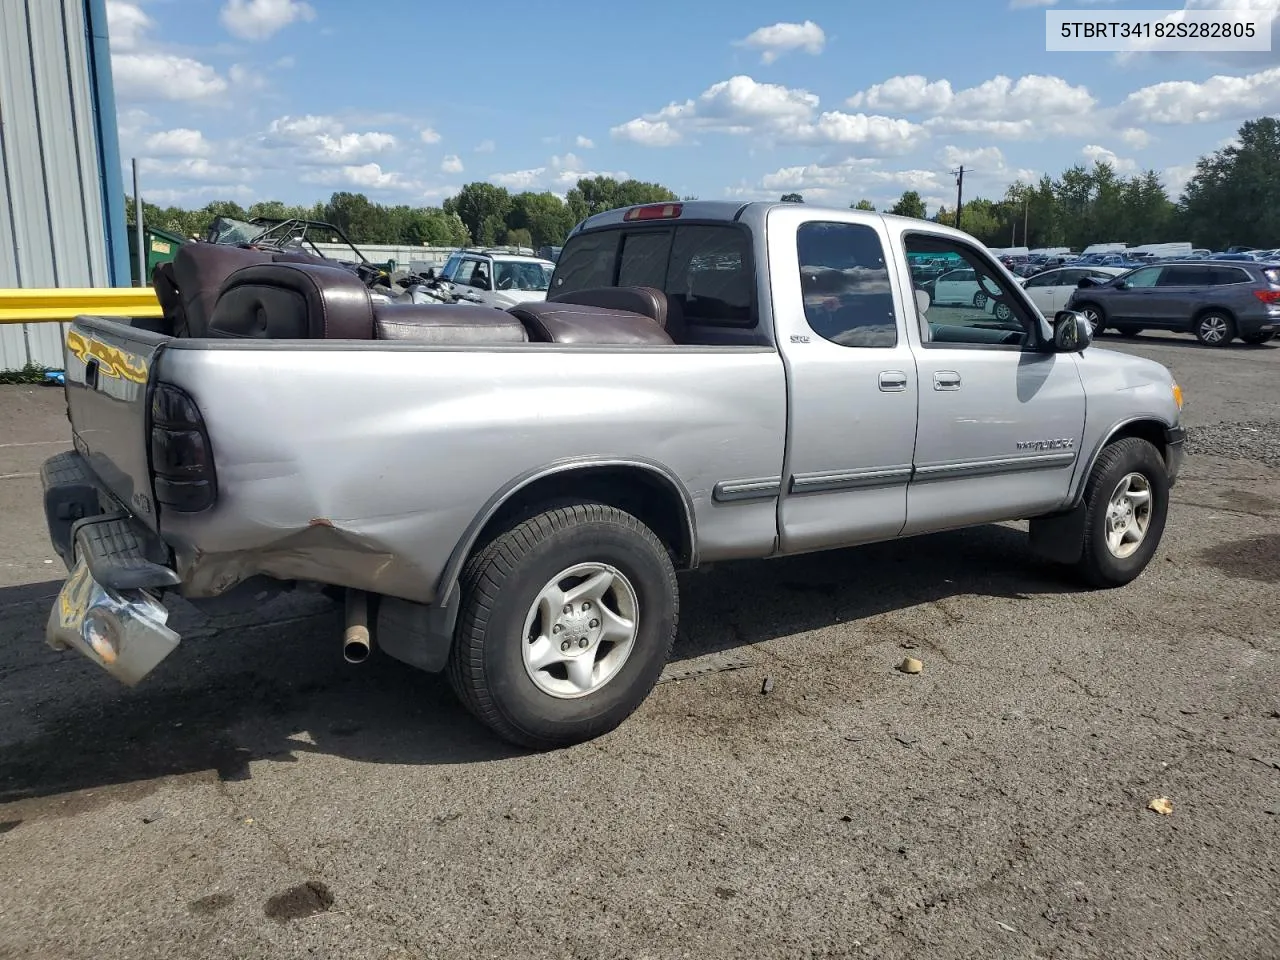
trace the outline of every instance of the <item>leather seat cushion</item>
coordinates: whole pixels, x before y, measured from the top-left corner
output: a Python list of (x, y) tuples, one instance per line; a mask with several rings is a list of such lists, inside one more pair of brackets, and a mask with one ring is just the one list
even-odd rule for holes
[(344, 268), (311, 264), (263, 263), (241, 268), (230, 275), (222, 286), (205, 335), (212, 337), (285, 339), (374, 339), (374, 311), (369, 291), (357, 276)]
[(674, 342), (680, 342), (686, 330), (678, 302), (672, 302), (661, 289), (645, 286), (629, 286), (625, 287), (598, 287), (558, 294), (548, 297), (548, 301), (632, 312), (647, 316), (663, 329)]
[(673, 340), (651, 317), (634, 312), (593, 306), (581, 306), (560, 301), (535, 302), (517, 304), (506, 311), (516, 317), (527, 327), (532, 341), (565, 344), (672, 344)]
[(500, 309), (475, 305), (457, 304), (407, 304), (394, 303), (374, 305), (376, 339), (442, 344), (469, 344), (522, 343), (529, 339), (525, 326), (515, 317)]

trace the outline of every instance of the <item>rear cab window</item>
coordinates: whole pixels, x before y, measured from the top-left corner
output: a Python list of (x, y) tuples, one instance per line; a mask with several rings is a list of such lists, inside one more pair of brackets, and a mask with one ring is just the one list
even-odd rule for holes
[(664, 291), (672, 307), (681, 311), (685, 324), (745, 328), (756, 326), (756, 313), (754, 304), (755, 276), (749, 231), (736, 225), (692, 223), (675, 225), (610, 227), (572, 236), (563, 249), (552, 282), (551, 296), (595, 287), (650, 286)]

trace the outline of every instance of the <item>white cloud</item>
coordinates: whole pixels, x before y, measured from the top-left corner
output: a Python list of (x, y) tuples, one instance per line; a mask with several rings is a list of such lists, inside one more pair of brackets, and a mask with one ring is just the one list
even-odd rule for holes
[(363, 190), (420, 190), (422, 186), (395, 171), (386, 171), (377, 163), (372, 162), (360, 165), (351, 165), (315, 170), (303, 175), (301, 179), (306, 182), (329, 186), (347, 186)]
[(117, 95), (124, 101), (166, 100), (173, 101), (188, 101), (212, 98), (226, 92), (229, 83), (211, 67), (190, 58), (160, 53), (119, 53), (112, 56), (113, 79)]
[(230, 66), (228, 70), (228, 79), (233, 86), (247, 91), (260, 91), (265, 89), (268, 85), (266, 78), (260, 70), (238, 63)]
[(1187, 183), (1196, 171), (1196, 164), (1167, 166), (1162, 172), (1167, 194), (1172, 198), (1180, 197)]
[(624, 171), (584, 171), (581, 159), (571, 152), (563, 155), (552, 156), (546, 165), (532, 168), (491, 175), (488, 179), (495, 184), (514, 191), (534, 190), (532, 191), (549, 190), (560, 193), (575, 186), (579, 179), (602, 176), (620, 180), (628, 179), (629, 175)]
[(343, 166), (352, 165), (395, 148), (399, 142), (394, 135), (379, 131), (347, 132), (340, 121), (330, 116), (305, 115), (300, 117), (286, 116), (278, 118), (271, 123), (262, 141), (266, 147), (301, 149), (305, 160), (313, 164)]
[(1096, 144), (1090, 144), (1082, 147), (1081, 154), (1090, 165), (1095, 165), (1103, 163), (1108, 164), (1116, 172), (1120, 174), (1128, 174), (1136, 171), (1137, 165), (1135, 161), (1117, 156), (1113, 151)]
[(1252, 117), (1280, 110), (1280, 66), (1244, 76), (1215, 75), (1200, 83), (1184, 80), (1163, 82), (1144, 87), (1129, 94), (1120, 106), (1119, 113), (1137, 123), (1176, 124), (1204, 123)]
[(139, 159), (139, 171), (141, 175), (156, 175), (171, 180), (205, 183), (218, 182), (242, 182), (253, 178), (257, 172), (251, 168), (231, 166), (214, 162), (202, 157), (186, 157), (178, 159), (166, 160), (147, 157)]
[(494, 141), (490, 139), (486, 139), (480, 143), (474, 148), (474, 152), (481, 153), (492, 153), (496, 150), (496, 145)]
[(585, 149), (592, 149), (595, 145), (592, 140), (583, 135), (580, 134), (576, 137), (575, 144), (578, 148)]
[(743, 39), (735, 42), (736, 45), (761, 51), (761, 62), (767, 66), (786, 53), (799, 50), (815, 56), (821, 54), (826, 42), (826, 35), (822, 28), (812, 21), (806, 19), (803, 23), (779, 22), (769, 26), (759, 28)]
[(931, 81), (923, 75), (895, 76), (855, 94), (846, 101), (846, 106), (929, 116), (923, 125), (931, 131), (974, 134), (1003, 139), (1018, 140), (1038, 139), (1051, 135), (1080, 134), (1094, 129), (1098, 122), (1097, 101), (1084, 86), (1074, 86), (1059, 77), (1031, 74), (1015, 79), (1000, 75), (973, 87), (955, 90), (947, 79)]
[(641, 118), (636, 118), (611, 128), (611, 135), (615, 138), (646, 146), (661, 147), (671, 146), (681, 142), (681, 135), (666, 121), (652, 121)]
[(166, 188), (144, 191), (146, 201), (161, 206), (178, 206), (183, 207), (202, 206), (204, 202), (215, 199), (222, 200), (239, 200), (251, 202), (260, 198), (257, 191), (247, 185), (223, 183), (224, 184), (210, 184), (181, 188)]
[(461, 173), (464, 169), (463, 163), (458, 155), (451, 154), (444, 157), (440, 165), (441, 171), (447, 173)]
[(1121, 139), (1130, 147), (1136, 149), (1142, 149), (1149, 145), (1153, 139), (1149, 133), (1141, 128), (1134, 127), (1122, 130), (1120, 134)]
[(846, 99), (846, 106), (856, 109), (863, 108), (911, 113), (938, 113), (945, 109), (955, 97), (950, 82), (945, 79), (931, 82), (923, 75), (913, 75), (894, 76)]
[(881, 116), (828, 111), (818, 114), (819, 97), (806, 90), (755, 81), (750, 76), (739, 75), (712, 85), (695, 99), (671, 103), (655, 113), (636, 118), (612, 128), (611, 133), (615, 138), (655, 147), (670, 146), (684, 141), (687, 135), (701, 131), (761, 137), (779, 143), (806, 144), (857, 144), (873, 152), (904, 152), (923, 139), (924, 129), (910, 121)]
[(435, 144), (440, 142), (442, 138), (440, 134), (432, 128), (428, 127), (421, 130), (419, 135), (421, 142), (428, 144)]
[(110, 46), (113, 51), (127, 51), (135, 49), (142, 41), (145, 33), (149, 31), (153, 25), (153, 21), (137, 4), (120, 0), (107, 0), (106, 8)]
[(944, 203), (954, 204), (955, 180), (950, 171), (961, 164), (966, 166), (965, 187), (968, 196), (1002, 196), (1008, 185), (1017, 180), (1029, 183), (1038, 180), (1040, 175), (1036, 170), (1012, 167), (997, 146), (968, 149), (948, 144), (932, 159), (908, 168), (886, 168), (882, 159), (854, 157), (828, 164), (812, 164), (784, 167), (764, 176), (757, 185), (732, 188), (728, 192), (731, 196), (776, 198), (780, 193), (801, 192), (809, 202), (845, 207), (859, 199), (869, 199), (881, 209), (888, 209), (907, 189), (920, 193), (932, 211)]
[(212, 147), (200, 131), (188, 128), (177, 128), (152, 134), (146, 139), (144, 148), (151, 156), (164, 157), (194, 157), (207, 155)]
[(249, 40), (265, 40), (294, 22), (315, 20), (315, 10), (302, 0), (227, 0), (220, 13), (221, 22), (228, 31), (239, 38)]

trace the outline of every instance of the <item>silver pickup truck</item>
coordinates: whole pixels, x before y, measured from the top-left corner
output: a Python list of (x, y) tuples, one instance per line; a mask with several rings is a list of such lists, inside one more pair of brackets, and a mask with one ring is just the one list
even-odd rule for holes
[[(575, 226), (557, 263), (547, 301), (508, 308), (378, 302), (351, 273), (312, 263), (254, 262), (222, 275), (179, 270), (176, 335), (106, 318), (80, 317), (66, 338), (66, 394), (75, 447), (43, 465), (48, 531), (71, 573), (50, 614), (47, 642), (85, 654), (127, 685), (138, 682), (178, 645), (163, 602), (171, 591), (194, 602), (277, 586), (320, 585), (346, 603), (345, 656), (357, 662), (373, 648), (428, 671), (444, 671), (464, 704), (501, 738), (540, 749), (588, 740), (620, 724), (649, 694), (668, 658), (678, 626), (678, 571), (728, 559), (781, 557), (1001, 521), (1029, 519), (1031, 549), (1103, 589), (1137, 578), (1158, 548), (1183, 450), (1182, 393), (1158, 363), (1092, 347), (1089, 323), (1074, 312), (1043, 318), (1013, 277), (971, 236), (925, 221), (791, 203), (684, 202), (633, 207), (598, 214)], [(913, 284), (911, 263), (944, 259), (973, 272), (983, 291), (968, 305), (941, 306)]]

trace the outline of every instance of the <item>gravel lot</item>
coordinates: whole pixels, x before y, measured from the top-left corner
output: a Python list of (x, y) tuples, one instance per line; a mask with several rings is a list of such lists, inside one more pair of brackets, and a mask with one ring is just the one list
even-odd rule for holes
[[(0, 957), (123, 958), (697, 957), (1280, 958), (1280, 491), (1280, 347), (1204, 349), (1188, 338), (1147, 336), (1103, 343), (1169, 364), (1186, 391), (1191, 450), (1160, 554), (1141, 580), (1121, 590), (1087, 594), (1028, 556), (1017, 524), (791, 560), (725, 565), (685, 576), (681, 641), (667, 678), (628, 724), (592, 744), (547, 755), (522, 754), (492, 739), (454, 704), (442, 681), (378, 656), (358, 668), (341, 662), (336, 613), (321, 600), (301, 598), (213, 621), (185, 608), (176, 613), (188, 639), (151, 679), (130, 692), (75, 655), (52, 653), (40, 640), (62, 573), (45, 539), (36, 471), (42, 458), (68, 444), (60, 390), (0, 387), (0, 880)], [(909, 652), (926, 664), (916, 677), (892, 669)], [(1169, 817), (1146, 809), (1159, 796), (1174, 804)]]

